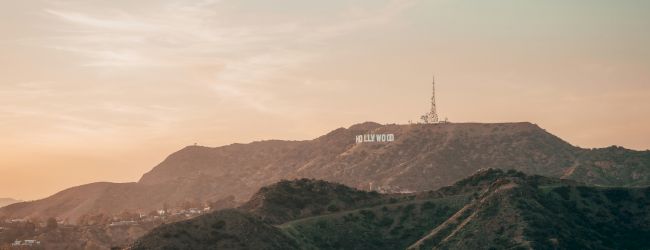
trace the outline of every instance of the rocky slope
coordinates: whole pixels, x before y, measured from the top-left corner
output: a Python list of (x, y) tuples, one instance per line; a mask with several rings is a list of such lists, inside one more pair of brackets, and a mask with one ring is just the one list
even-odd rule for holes
[[(575, 182), (538, 176), (528, 176), (520, 172), (490, 169), (481, 171), (451, 186), (432, 191), (409, 194), (380, 194), (343, 188), (339, 185), (310, 180), (299, 180), (270, 186), (258, 192), (253, 200), (236, 210), (220, 211), (184, 222), (160, 226), (141, 238), (133, 245), (133, 249), (254, 249), (277, 249), (278, 245), (285, 249), (508, 249), (513, 248), (532, 249), (647, 249), (650, 245), (650, 188), (613, 188), (589, 187)], [(277, 210), (258, 209), (264, 207), (283, 207), (291, 211), (291, 215), (275, 221), (263, 218), (276, 218)], [(340, 203), (342, 197), (351, 197), (346, 206), (314, 213), (316, 208)]]
[[(174, 153), (145, 175), (136, 183), (95, 183), (69, 189), (42, 200), (15, 204), (0, 209), (0, 216), (16, 217), (33, 216), (68, 218), (72, 221), (89, 212), (119, 213), (126, 210), (143, 212), (188, 201), (214, 201), (233, 195), (240, 202), (247, 200), (261, 187), (283, 179), (314, 178), (337, 182), (360, 189), (388, 192), (433, 190), (452, 183), (484, 167), (514, 169), (525, 173), (572, 179), (595, 185), (612, 186), (642, 186), (650, 184), (650, 151), (631, 151), (618, 147), (591, 150), (575, 147), (531, 123), (505, 123), (491, 124), (467, 123), (388, 125), (367, 122), (346, 128), (340, 128), (313, 140), (303, 141), (284, 141), (274, 140), (224, 146), (214, 148), (191, 146)], [(390, 142), (355, 143), (355, 136), (369, 133), (393, 133), (396, 141)]]

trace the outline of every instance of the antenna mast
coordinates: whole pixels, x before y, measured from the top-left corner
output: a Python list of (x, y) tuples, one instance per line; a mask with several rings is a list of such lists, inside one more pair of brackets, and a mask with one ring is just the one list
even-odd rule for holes
[(439, 121), (438, 115), (436, 110), (435, 93), (435, 76), (433, 76), (432, 81), (432, 90), (431, 105), (431, 109), (429, 114), (428, 115), (428, 121), (432, 123), (438, 123)]

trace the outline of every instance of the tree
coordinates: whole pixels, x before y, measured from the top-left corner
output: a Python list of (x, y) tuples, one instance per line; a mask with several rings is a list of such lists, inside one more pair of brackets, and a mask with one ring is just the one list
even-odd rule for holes
[(421, 121), (422, 119), (422, 122), (426, 124), (429, 123), (429, 119), (428, 115), (424, 114), (426, 115), (422, 115), (420, 118)]
[(98, 213), (100, 214), (86, 214), (84, 215), (78, 220), (80, 225), (103, 225), (107, 224), (111, 221), (111, 217), (108, 216), (102, 213)]
[(46, 228), (48, 231), (56, 229), (58, 226), (58, 224), (55, 218), (50, 217), (46, 222)]
[(123, 210), (117, 217), (121, 220), (135, 220), (139, 219), (139, 214), (127, 210)]

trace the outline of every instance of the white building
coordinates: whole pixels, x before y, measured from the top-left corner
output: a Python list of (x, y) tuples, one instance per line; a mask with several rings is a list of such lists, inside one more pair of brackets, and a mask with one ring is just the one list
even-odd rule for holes
[(27, 240), (19, 241), (21, 240), (16, 240), (10, 245), (15, 246), (33, 246), (40, 245), (40, 241), (34, 240)]

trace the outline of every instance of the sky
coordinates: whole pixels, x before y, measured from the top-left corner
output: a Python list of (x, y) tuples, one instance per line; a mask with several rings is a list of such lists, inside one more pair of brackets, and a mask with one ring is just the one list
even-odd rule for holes
[(0, 196), (29, 200), (43, 198), (65, 188), (97, 181), (134, 182), (168, 155), (190, 144), (217, 146), (268, 139), (307, 140), (360, 122), (403, 123), (414, 121), (429, 108), (432, 77), (435, 73), (438, 111), (452, 122), (532, 122), (574, 145), (588, 148), (618, 145), (637, 150), (650, 150), (650, 14), (650, 1), (636, 0), (607, 1), (603, 0), (500, 0), (496, 1), (460, 0), (397, 0), (307, 1), (295, 0), (129, 1), (52, 1), (30, 0), (0, 2)]

